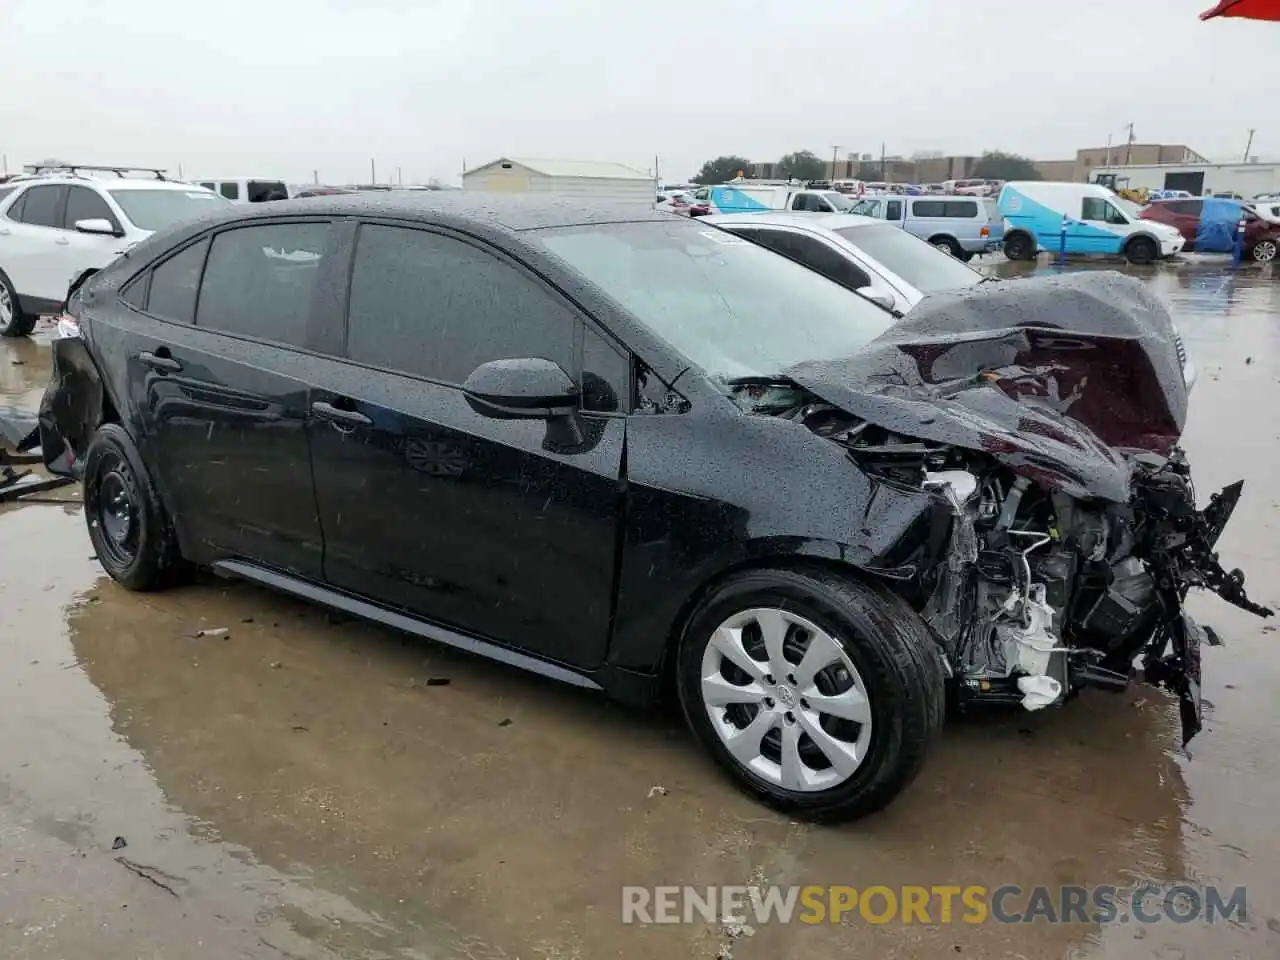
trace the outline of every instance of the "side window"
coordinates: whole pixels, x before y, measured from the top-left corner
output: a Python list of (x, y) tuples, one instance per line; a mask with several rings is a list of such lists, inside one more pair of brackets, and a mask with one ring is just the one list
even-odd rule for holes
[(978, 214), (978, 205), (976, 201), (945, 201), (943, 205), (944, 207), (944, 215), (948, 218), (963, 218), (967, 219), (976, 218)]
[(28, 191), (19, 195), (7, 212), (6, 215), (10, 220), (21, 221)]
[(939, 218), (945, 216), (946, 206), (947, 202), (940, 200), (916, 200), (912, 207), (913, 215), (918, 218)]
[(901, 221), (903, 214), (903, 201), (899, 200), (891, 200), (886, 202), (886, 210), (885, 219), (892, 221)]
[(61, 228), (63, 205), (67, 191), (67, 186), (44, 185), (32, 187), (26, 192), (24, 205), (20, 217), (21, 222), (33, 225)]
[(583, 324), (584, 330), (581, 385), (582, 409), (586, 411), (622, 413), (631, 412), (631, 378), (629, 357), (617, 349), (602, 335), (598, 333), (588, 324)]
[(209, 181), (203, 181), (198, 184), (206, 189), (213, 191), (216, 190), (217, 186), (215, 182)]
[(233, 181), (228, 182), (223, 182), (218, 185), (218, 192), (224, 197), (231, 200), (238, 200), (240, 195), (239, 190), (238, 183)]
[(152, 269), (148, 293), (146, 284), (135, 281), (126, 292), (125, 301), (134, 304), (134, 286), (139, 287), (141, 294), (146, 296), (145, 307), (147, 312), (161, 318), (191, 324), (194, 320), (201, 275), (210, 241), (206, 239), (191, 245)]
[(880, 214), (880, 200), (864, 199), (857, 202), (850, 212), (856, 214), (871, 217), (879, 218)]
[(257, 203), (288, 199), (288, 192), (285, 184), (277, 181), (266, 182), (262, 181), (249, 181), (247, 185), (247, 194), (250, 203)]
[(229, 229), (214, 236), (200, 289), (196, 325), (295, 346), (306, 343), (307, 322), (312, 306), (312, 297), (329, 233), (328, 223), (285, 223)]
[(145, 310), (150, 281), (152, 276), (152, 271), (148, 271), (137, 277), (124, 286), (120, 295), (122, 300), (129, 305), (139, 310)]
[(849, 260), (818, 239), (796, 234), (785, 234), (778, 252), (783, 252), (818, 273), (851, 290), (857, 290), (870, 284), (870, 277)]
[(63, 222), (64, 229), (74, 230), (78, 221), (93, 219), (107, 220), (117, 230), (121, 230), (118, 220), (102, 197), (91, 189), (79, 186), (72, 186), (69, 190)]
[(575, 372), (573, 340), (578, 317), (537, 281), (493, 255), (459, 240), (426, 231), (376, 225), (363, 225), (358, 237), (350, 289), (347, 338), (348, 354), (352, 360), (458, 385), (483, 363), (498, 359), (538, 357), (556, 362), (572, 376)]
[(1129, 222), (1106, 198), (1096, 197), (1085, 197), (1082, 202), (1082, 210), (1081, 219), (1087, 221), (1104, 222), (1112, 224), (1125, 224)]

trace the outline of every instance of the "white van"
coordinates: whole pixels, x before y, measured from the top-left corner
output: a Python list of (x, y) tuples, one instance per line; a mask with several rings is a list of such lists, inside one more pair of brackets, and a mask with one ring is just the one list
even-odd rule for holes
[(219, 194), (229, 200), (239, 203), (255, 203), (289, 198), (291, 194), (287, 183), (281, 179), (263, 178), (222, 178), (199, 179), (192, 181)]
[(1098, 184), (1040, 181), (1017, 181), (1004, 184), (997, 202), (998, 213), (1004, 218), (1004, 251), (1009, 260), (1030, 260), (1041, 250), (1056, 253), (1065, 249), (1065, 253), (1123, 255), (1132, 263), (1147, 263), (1179, 253), (1185, 244), (1182, 234), (1172, 226), (1140, 218), (1140, 207)]
[(694, 193), (695, 199), (710, 204), (713, 213), (744, 213), (768, 210), (786, 210), (822, 213), (844, 213), (851, 209), (855, 200), (834, 189), (806, 189), (798, 185), (790, 186), (742, 182), (701, 188)]

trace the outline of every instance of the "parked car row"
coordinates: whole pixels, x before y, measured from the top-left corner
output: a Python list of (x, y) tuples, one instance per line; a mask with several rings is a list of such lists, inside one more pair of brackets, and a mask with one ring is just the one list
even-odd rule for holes
[(1189, 584), (1212, 584), (1227, 600), (1252, 611), (1239, 573), (1224, 574), (1213, 549), (1240, 490), (1198, 513), (1175, 442), (1187, 414), (1179, 342), (1167, 311), (1139, 282), (1114, 274), (1075, 274), (994, 283), (884, 219), (781, 211), (690, 220), (619, 204), (572, 206), (541, 197), (489, 199), (337, 196), (235, 207), (151, 237), (89, 278), (70, 299), (67, 335), (56, 340), (38, 436), (49, 471), (82, 479), (88, 534), (105, 571), (128, 589), (156, 589), (200, 565), (640, 705), (653, 702), (670, 676), (692, 733), (743, 789), (786, 812), (829, 819), (861, 815), (888, 804), (917, 774), (942, 726), (947, 701), (1057, 706), (1082, 686), (1123, 689), (1136, 656), (1147, 656), (1146, 678), (1181, 692), (1185, 740), (1199, 730), (1199, 629), (1181, 608)]

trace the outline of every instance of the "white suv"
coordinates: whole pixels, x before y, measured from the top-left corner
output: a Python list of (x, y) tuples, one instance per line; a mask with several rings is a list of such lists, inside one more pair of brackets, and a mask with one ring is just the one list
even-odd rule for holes
[(71, 282), (106, 265), (133, 244), (170, 225), (224, 209), (230, 202), (203, 187), (160, 179), (131, 178), (100, 179), (69, 173), (23, 179), (0, 185), (0, 336), (25, 336), (31, 332), (39, 316), (59, 313)]

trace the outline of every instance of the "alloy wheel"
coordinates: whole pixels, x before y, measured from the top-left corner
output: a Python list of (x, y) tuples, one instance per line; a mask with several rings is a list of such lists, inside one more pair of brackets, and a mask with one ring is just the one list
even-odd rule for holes
[(7, 327), (13, 319), (14, 315), (14, 308), (13, 303), (6, 285), (0, 281), (0, 328)]
[(870, 696), (861, 676), (840, 643), (826, 631), (802, 616), (778, 608), (752, 608), (732, 615), (714, 631), (703, 653), (700, 688), (705, 710), (718, 737), (736, 761), (762, 779), (787, 790), (810, 792), (832, 789), (852, 778), (868, 755), (872, 730)]
[(1253, 248), (1253, 258), (1256, 262), (1263, 263), (1268, 263), (1276, 259), (1278, 249), (1276, 241), (1272, 240), (1262, 240)]

